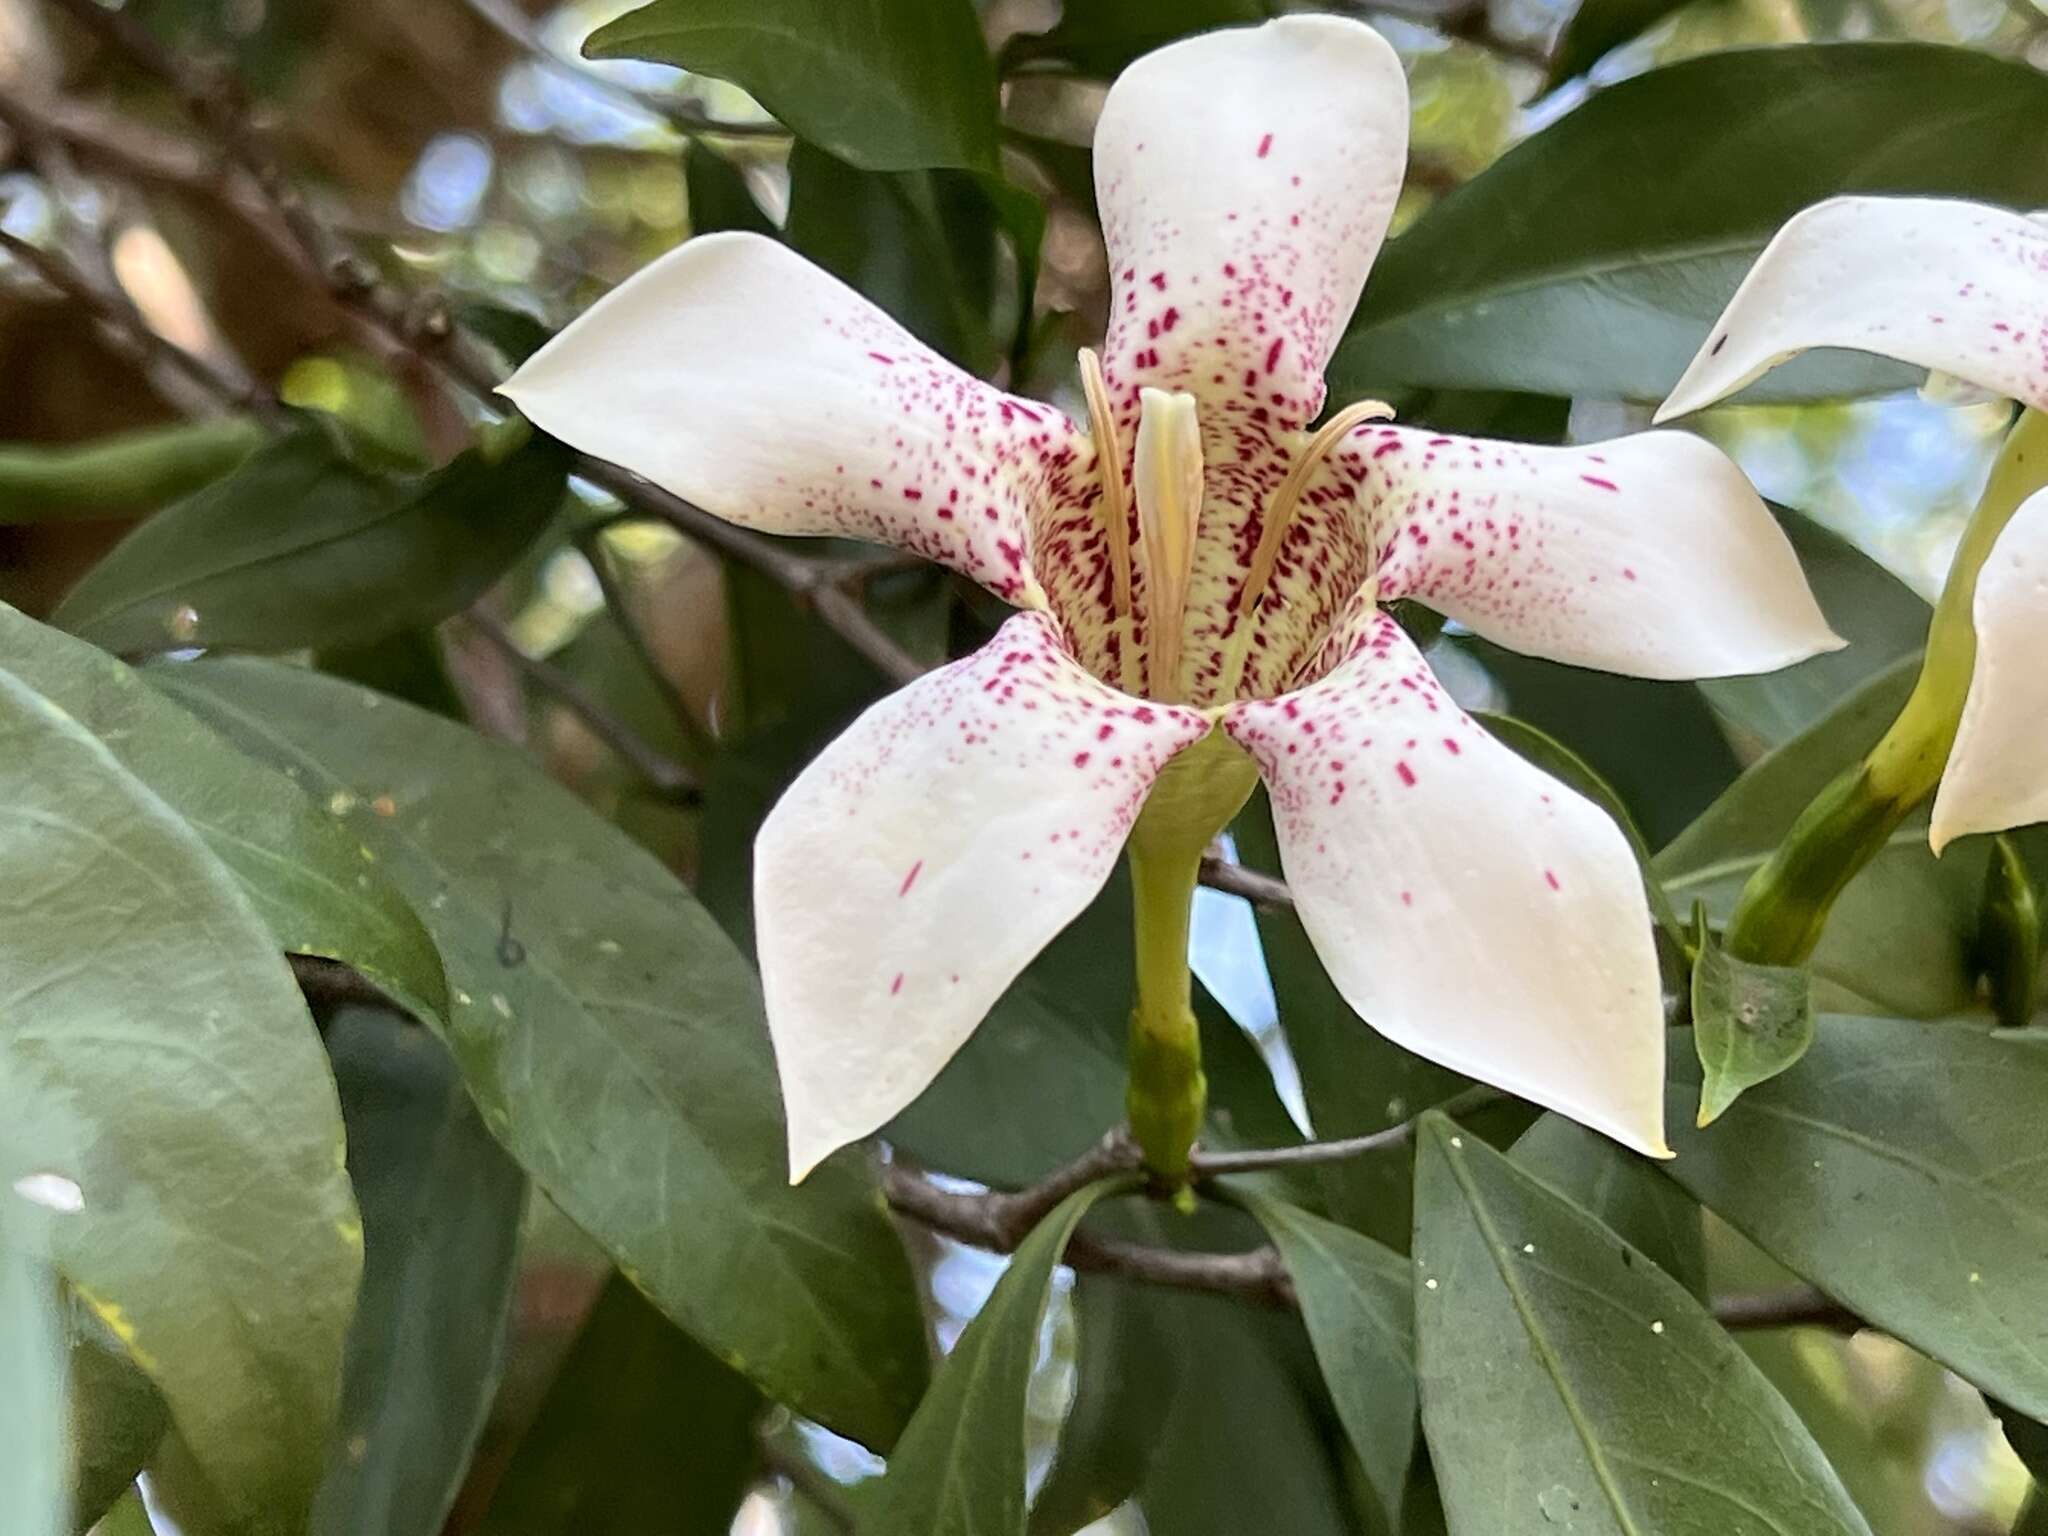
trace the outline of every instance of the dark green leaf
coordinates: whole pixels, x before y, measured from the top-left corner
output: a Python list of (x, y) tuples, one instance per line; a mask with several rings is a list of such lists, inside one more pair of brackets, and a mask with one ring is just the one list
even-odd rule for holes
[(1183, 1358), (1171, 1411), (1138, 1499), (1148, 1530), (1163, 1536), (1246, 1536), (1252, 1532), (1291, 1536), (1354, 1536), (1367, 1527), (1362, 1512), (1372, 1499), (1349, 1486), (1343, 1432), (1324, 1392), (1307, 1338), (1297, 1318), (1227, 1298), (1160, 1290), (1153, 1305), (1178, 1341)]
[(997, 146), (995, 75), (970, 0), (656, 0), (601, 27), (583, 45), (587, 57), (649, 59), (729, 80), (744, 87), (800, 137), (865, 170), (900, 171), (939, 167), (994, 170)]
[(1593, 1536), (1868, 1536), (1868, 1528), (1800, 1422), (1728, 1335), (1681, 1285), (1589, 1216), (1440, 1115), (1422, 1122), (1417, 1168), (1415, 1267), (1422, 1415), (1452, 1536), (1494, 1536), (1555, 1526)]
[(780, 233), (758, 204), (737, 165), (700, 140), (690, 143), (683, 160), (690, 230), (693, 235), (719, 231), (743, 231), (774, 237)]
[[(1813, 1048), (1795, 1070), (1749, 1091), (1708, 1131), (1695, 1130), (1674, 1110), (1669, 1131), (1679, 1156), (1665, 1168), (1681, 1185), (1777, 1259), (1853, 1310), (2032, 1416), (2048, 1413), (2048, 1189), (2040, 1178), (2040, 1106), (2048, 1100), (2048, 1042), (1961, 1025), (1821, 1015)], [(1674, 1048), (1670, 1103), (1683, 1106), (1696, 1083), (1686, 1053)]]
[(1988, 861), (1976, 950), (1977, 965), (1988, 979), (1994, 1017), (2006, 1027), (2022, 1027), (2031, 1022), (2039, 1004), (2043, 953), (2042, 910), (2027, 858), (2018, 839), (2002, 834), (1993, 839)]
[[(669, 872), (516, 754), (409, 706), (288, 666), (249, 660), (156, 668), (150, 676), (254, 754), (296, 770), (315, 794), (344, 796), (347, 822), (421, 912), (440, 946), (451, 986), (450, 1037), (459, 1066), (490, 1127), (537, 1183), (607, 1250), (663, 1311), (781, 1400), (865, 1444), (887, 1445), (919, 1397), (925, 1366), (922, 1324), (905, 1260), (859, 1153), (844, 1153), (794, 1189), (786, 1184), (785, 1131), (756, 981), (741, 956)], [(365, 797), (388, 796), (392, 815), (376, 814)]]
[(761, 1460), (756, 1425), (764, 1401), (750, 1384), (675, 1327), (616, 1274), (601, 1293), (493, 1497), (483, 1528), (485, 1536), (724, 1536)]
[(863, 1510), (858, 1529), (862, 1536), (1023, 1536), (1025, 1525), (1027, 1391), (1054, 1270), (1075, 1227), (1097, 1200), (1126, 1186), (1122, 1181), (1103, 1181), (1072, 1194), (1043, 1219), (1017, 1251), (989, 1299), (959, 1339), (892, 1454), (887, 1474)]
[(170, 1420), (162, 1396), (107, 1326), (74, 1296), (65, 1316), (69, 1440), (72, 1456), (72, 1529), (85, 1531), (114, 1505), (147, 1465), (163, 1439)]
[(216, 858), (235, 874), (281, 950), (345, 962), (410, 1011), (436, 1020), (446, 1014), (448, 991), (435, 945), (410, 906), (336, 819), (334, 802), (316, 806), (301, 786), (237, 751), (221, 736), (149, 686), (134, 670), (87, 643), (35, 622), (0, 603), (0, 654), (8, 671), (74, 718), (202, 837)]
[(1368, 1482), (1383, 1507), (1389, 1529), (1399, 1529), (1402, 1498), (1416, 1441), (1416, 1398), (1413, 1332), (1413, 1280), (1409, 1264), (1394, 1252), (1353, 1231), (1278, 1201), (1241, 1195), (1273, 1241), (1287, 1267), (1324, 1380)]
[(0, 1394), (0, 1529), (23, 1536), (67, 1536), (72, 1527), (70, 1508), (62, 1476), (65, 1457), (65, 1370), (55, 1286), (50, 1272), (14, 1228), (25, 1223), (0, 1218), (0, 1380), (8, 1385)]
[(1066, 0), (1057, 24), (1045, 33), (1020, 35), (1006, 45), (1002, 61), (1004, 72), (1037, 65), (1062, 68), (1110, 80), (1134, 60), (1187, 35), (1220, 27), (1256, 24), (1274, 14), (1270, 0)]
[(312, 1536), (439, 1536), (490, 1410), (502, 1363), (527, 1181), (483, 1126), (441, 1041), (400, 1015), (354, 1007), (337, 1013), (325, 1029), (348, 1136), (348, 1167), (363, 1216), (366, 1267), (345, 1361), (341, 1405), (311, 1526)]
[(1706, 929), (1702, 911), (1701, 935), (1690, 989), (1694, 1048), (1704, 1071), (1696, 1120), (1702, 1128), (1715, 1122), (1743, 1092), (1793, 1067), (1811, 1045), (1814, 1027), (1811, 978), (1803, 966), (1775, 966), (1743, 960), (1727, 952)]
[[(1794, 211), (1845, 192), (1930, 193), (2036, 208), (2048, 200), (2048, 80), (2028, 66), (1957, 48), (1882, 42), (1721, 52), (1648, 73), (1603, 91), (1434, 206), (1382, 257), (1330, 374), (1331, 395), (1344, 400), (1398, 385), (1426, 385), (1657, 400), (1674, 384), (1757, 253)], [(1807, 398), (1909, 384), (1913, 375), (1897, 366), (1837, 354), (1811, 358), (1771, 373), (1756, 397)], [(1797, 132), (1798, 153), (1786, 153), (1787, 132)]]
[(923, 341), (973, 373), (988, 374), (1002, 351), (997, 342), (999, 232), (1009, 239), (1025, 283), (1026, 311), (1045, 219), (1038, 199), (994, 175), (952, 171), (885, 173), (862, 170), (813, 147), (799, 143), (790, 157), (790, 206), (786, 238), (793, 247), (876, 302)]
[(1075, 1397), (1062, 1427), (1052, 1467), (1032, 1503), (1029, 1525), (1030, 1536), (1070, 1536), (1110, 1513), (1138, 1489), (1155, 1454), (1178, 1387), (1181, 1348), (1156, 1308), (1157, 1292), (1151, 1287), (1098, 1274), (1077, 1275), (1072, 1295), (1077, 1335)]
[(249, 418), (228, 417), (149, 429), (81, 443), (58, 446), (24, 443), (0, 444), (0, 524), (110, 518), (153, 511), (227, 474), (265, 440), (262, 428)]
[[(1890, 1012), (1915, 1017), (1940, 1017), (1978, 1006), (1974, 940), (1984, 872), (1985, 844), (1964, 841), (1937, 862), (1927, 847), (1925, 818), (1909, 820), (1843, 892), (1811, 962), (1815, 1008)], [(1763, 864), (1807, 805), (1841, 771), (1861, 758), (1888, 727), (1913, 684), (1918, 660), (1908, 657), (1874, 679), (1809, 730), (1753, 765), (1698, 821), (1660, 853), (1654, 866), (1677, 902), (1704, 900), (1716, 920), (1725, 920), (1746, 880)]]
[(69, 1182), (78, 1208), (49, 1224), (52, 1263), (156, 1383), (191, 1454), (232, 1505), (238, 1527), (255, 1533), (302, 1530), (339, 1384), (344, 1334), (357, 1287), (363, 1236), (342, 1167), (343, 1128), (318, 1038), (275, 943), (231, 876), (190, 829), (80, 725), (7, 673), (0, 679), (0, 865), (9, 870), (9, 920), (1, 925), (0, 1124), (10, 1129), (0, 1187), (37, 1174)]
[(511, 450), (472, 449), (428, 476), (398, 480), (352, 465), (326, 427), (308, 423), (260, 451), (233, 473), (141, 524), (79, 582), (54, 614), (54, 622), (112, 651), (132, 655), (195, 645), (268, 651), (364, 643), (407, 627), (437, 621), (467, 606), (520, 555), (553, 516), (563, 496), (568, 450), (538, 434)]
[(1548, 1112), (1513, 1145), (1511, 1156), (1516, 1164), (1574, 1202), (1637, 1249), (1704, 1302), (1709, 1294), (1701, 1207), (1658, 1172), (1656, 1164), (1561, 1115)]
[(1928, 604), (1890, 572), (1843, 539), (1799, 515), (1777, 512), (1833, 631), (1847, 642), (1844, 648), (1772, 673), (1704, 681), (1698, 685), (1718, 713), (1766, 747), (1777, 747), (1809, 728), (1857, 688), (1923, 645), (1931, 612)]
[(1553, 87), (1586, 72), (1610, 51), (1633, 39), (1681, 8), (1688, 0), (1581, 0), (1552, 52), (1547, 84)]

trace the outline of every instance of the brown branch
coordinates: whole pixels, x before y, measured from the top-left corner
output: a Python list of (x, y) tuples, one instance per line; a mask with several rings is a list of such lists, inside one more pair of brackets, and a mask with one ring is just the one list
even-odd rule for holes
[(682, 804), (695, 803), (699, 793), (697, 782), (689, 770), (643, 738), (591, 694), (582, 683), (549, 660), (528, 655), (501, 623), (477, 606), (463, 615), (469, 625), (498, 649), (537, 686), (566, 707), (661, 794)]
[(1713, 1307), (1715, 1318), (1730, 1330), (1756, 1330), (1797, 1326), (1816, 1326), (1852, 1333), (1868, 1326), (1864, 1319), (1812, 1286), (1802, 1284), (1767, 1292), (1749, 1293), (1716, 1298)]
[(1246, 898), (1256, 906), (1275, 909), (1293, 907), (1293, 898), (1285, 882), (1279, 878), (1229, 861), (1212, 854), (1204, 858), (1201, 868), (1201, 882), (1214, 889)]
[(710, 756), (716, 745), (699, 721), (646, 634), (632, 608), (630, 596), (619, 581), (606, 545), (603, 527), (593, 527), (576, 534), (576, 542), (594, 576), (607, 607), (638, 664), (658, 694), (692, 753), (701, 758)]
[(105, 291), (57, 255), (0, 228), (0, 249), (34, 271), (44, 282), (91, 315), (112, 346), (141, 366), (163, 365), (178, 372), (215, 401), (230, 409), (247, 411), (275, 428), (282, 420), (282, 409), (271, 394), (250, 382), (233, 380), (200, 358), (167, 340), (150, 326), (119, 293)]
[[(1198, 1149), (1190, 1155), (1191, 1168), (1197, 1178), (1210, 1178), (1231, 1174), (1256, 1172), (1345, 1160), (1405, 1145), (1413, 1141), (1420, 1116), (1416, 1116), (1381, 1131), (1350, 1138), (1306, 1142), (1287, 1147), (1243, 1151), (1205, 1152)], [(1435, 1111), (1456, 1117), (1506, 1097), (1500, 1090), (1477, 1083), (1433, 1107)]]

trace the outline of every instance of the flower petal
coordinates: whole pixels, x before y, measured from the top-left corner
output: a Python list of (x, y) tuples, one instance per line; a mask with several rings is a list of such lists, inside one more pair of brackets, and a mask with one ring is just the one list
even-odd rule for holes
[(1327, 15), (1295, 15), (1252, 27), (1205, 32), (1149, 54), (1127, 70), (1110, 90), (1095, 135), (1096, 178), (1114, 285), (1104, 365), (1122, 447), (1132, 449), (1144, 387), (1197, 397), (1205, 473), (1203, 515), (1187, 602), (1189, 697), (1202, 701), (1230, 688), (1218, 674), (1248, 556), (1258, 542), (1260, 521), (1298, 446), (1297, 432), (1319, 413), (1324, 397), (1323, 371), (1385, 235), (1405, 171), (1409, 110), (1405, 78), (1392, 48), (1363, 23)]
[(616, 463), (734, 523), (779, 534), (835, 534), (879, 541), (941, 561), (1022, 606), (1044, 601), (1028, 557), (1032, 514), (1046, 506), (1084, 503), (1099, 494), (1089, 439), (1051, 407), (1005, 395), (944, 361), (857, 293), (780, 244), (753, 234), (719, 233), (687, 241), (614, 289), (522, 366), (502, 389), (538, 425), (582, 450)]
[(1324, 365), (1355, 304), (1386, 231), (1405, 171), (1409, 103), (1403, 70), (1391, 47), (1367, 25), (1337, 17), (1304, 15), (1197, 35), (1151, 53), (1125, 71), (1108, 94), (1095, 134), (1096, 179), (1114, 286), (1105, 364), (1115, 403), (1135, 421), (1139, 386), (1198, 394), (1209, 408), (1224, 401), (1265, 406), (1281, 426), (1298, 428), (1319, 413)]
[(1235, 704), (1224, 715), (1225, 729), (1254, 757), (1269, 788), (1284, 868), (1302, 921), (1339, 992), (1380, 1033), (1418, 1054), (1563, 1113), (1649, 1156), (1668, 1156), (1662, 1132), (1664, 1036), (1659, 975), (1641, 876), (1625, 837), (1605, 813), (1499, 744), (1458, 709), (1393, 619), (1369, 609), (1356, 627), (1352, 656), (1323, 680), (1290, 696)]
[[(1768, 671), (1841, 646), (1821, 614), (1790, 543), (1739, 469), (1711, 443), (1678, 431), (1645, 433), (1582, 448), (1533, 447), (1376, 426), (1359, 429), (1333, 457), (1330, 474), (1356, 485), (1356, 505), (1379, 548), (1379, 598), (1413, 597), (1502, 645), (1555, 660), (1648, 678), (1702, 678)], [(1318, 600), (1299, 560), (1282, 591), (1304, 611), (1335, 601), (1326, 580)], [(1347, 563), (1332, 552), (1323, 563), (1341, 569)]]
[(2048, 668), (2042, 664), (2048, 653), (2048, 491), (2038, 492), (2021, 505), (1999, 537), (1979, 573), (1972, 611), (1978, 648), (1960, 725), (1935, 799), (1929, 841), (1937, 853), (1955, 837), (2048, 821)]
[(1825, 346), (1868, 351), (1940, 371), (2040, 408), (2048, 408), (2048, 228), (2016, 212), (1974, 203), (1924, 198), (1844, 197), (1803, 210), (1780, 230), (1745, 279), (1692, 364), (1657, 414), (1660, 421), (1703, 408), (1737, 391), (1801, 350)]
[(788, 1118), (792, 1178), (798, 1180), (830, 1152), (877, 1129), (916, 1097), (955, 1053), (1017, 974), (1100, 890), (1153, 781), (1167, 759), (1207, 734), (1208, 721), (1192, 711), (1148, 704), (1095, 682), (1069, 658), (1050, 619), (1029, 613), (1013, 617), (983, 650), (917, 681), (873, 707), (811, 764), (775, 807), (755, 844), (755, 895), (760, 967)]

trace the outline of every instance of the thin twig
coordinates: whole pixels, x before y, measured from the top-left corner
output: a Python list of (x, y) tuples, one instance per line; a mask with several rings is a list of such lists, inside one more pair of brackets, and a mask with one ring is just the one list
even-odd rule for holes
[[(1000, 1254), (1014, 1253), (1045, 1213), (1074, 1190), (1100, 1178), (1131, 1170), (1137, 1154), (1127, 1141), (1114, 1133), (1081, 1159), (1060, 1168), (1039, 1183), (1019, 1192), (961, 1193), (940, 1189), (911, 1169), (895, 1163), (884, 1170), (884, 1193), (892, 1209), (953, 1240)], [(1135, 1243), (1082, 1230), (1071, 1239), (1063, 1257), (1075, 1269), (1170, 1287), (1233, 1295), (1285, 1307), (1299, 1305), (1293, 1283), (1277, 1250), (1269, 1245), (1233, 1252), (1192, 1251)], [(1712, 1311), (1718, 1322), (1734, 1331), (1813, 1325), (1852, 1332), (1868, 1324), (1809, 1285), (1716, 1299)], [(1382, 1146), (1399, 1145), (1399, 1131), (1412, 1135), (1412, 1121), (1388, 1134), (1323, 1146), (1356, 1156), (1363, 1141)]]
[(691, 751), (701, 757), (710, 755), (716, 747), (652, 645), (633, 610), (630, 596), (619, 581), (601, 527), (590, 528), (576, 534), (576, 541), (599, 586), (609, 612), (643, 672), (655, 688)]
[(161, 364), (176, 370), (224, 407), (248, 411), (274, 427), (282, 420), (282, 410), (269, 392), (249, 382), (238, 382), (160, 335), (123, 298), (104, 292), (62, 258), (0, 228), (0, 248), (36, 273), (42, 280), (91, 315), (112, 344), (140, 364)]
[(1234, 863), (1212, 854), (1202, 859), (1201, 882), (1214, 889), (1246, 898), (1256, 906), (1279, 909), (1293, 906), (1293, 898), (1285, 882), (1277, 877)]
[(472, 607), (464, 616), (469, 625), (493, 644), (538, 687), (569, 709), (597, 736), (661, 793), (681, 803), (695, 803), (699, 785), (689, 770), (643, 738), (594, 697), (578, 680), (550, 661), (528, 655), (502, 624), (479, 608)]
[(1798, 1326), (1818, 1326), (1851, 1333), (1868, 1326), (1864, 1319), (1811, 1285), (1794, 1285), (1784, 1289), (1716, 1298), (1713, 1309), (1715, 1317), (1725, 1328), (1754, 1330)]
[[(1381, 1131), (1350, 1138), (1307, 1142), (1287, 1147), (1243, 1151), (1205, 1152), (1198, 1150), (1191, 1154), (1191, 1170), (1200, 1178), (1311, 1165), (1354, 1158), (1406, 1145), (1413, 1141), (1420, 1117), (1414, 1117)], [(1500, 1090), (1477, 1083), (1434, 1107), (1439, 1112), (1456, 1117), (1505, 1097)]]
[(552, 45), (524, 12), (503, 0), (465, 0), (470, 10), (483, 22), (542, 65), (625, 106), (662, 121), (684, 136), (789, 139), (789, 131), (777, 122), (735, 123), (715, 120), (681, 102), (635, 88), (601, 74)]

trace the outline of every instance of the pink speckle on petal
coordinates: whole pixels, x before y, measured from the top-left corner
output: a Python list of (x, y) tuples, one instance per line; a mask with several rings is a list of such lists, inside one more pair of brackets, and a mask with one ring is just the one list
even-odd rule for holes
[(1550, 889), (1554, 891), (1561, 891), (1561, 882), (1553, 870), (1545, 869), (1545, 879)]
[(1267, 157), (1271, 149), (1273, 141), (1273, 133), (1267, 132), (1260, 140), (1257, 151), (1258, 158), (1263, 159)]
[(905, 973), (897, 972), (890, 988), (890, 995), (895, 996), (900, 993), (904, 983)]
[(899, 888), (899, 898), (907, 895), (924, 867), (924, 861), (920, 859), (914, 863), (906, 874)]
[(1582, 474), (1580, 478), (1586, 483), (1600, 489), (1612, 492), (1618, 492), (1618, 487), (1613, 481), (1597, 476)]
[(1417, 781), (1416, 776), (1407, 762), (1403, 761), (1396, 764), (1396, 773), (1405, 787), (1414, 787)]

